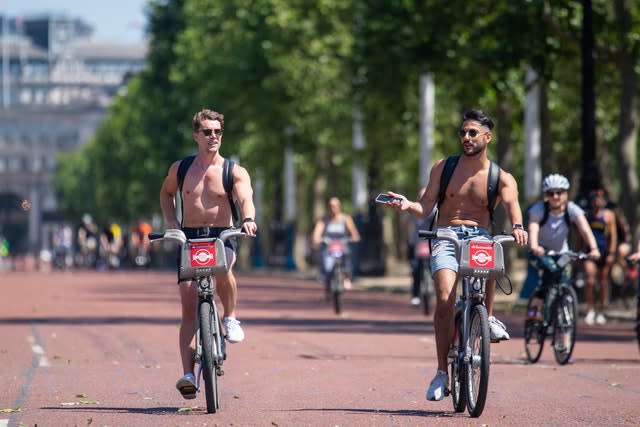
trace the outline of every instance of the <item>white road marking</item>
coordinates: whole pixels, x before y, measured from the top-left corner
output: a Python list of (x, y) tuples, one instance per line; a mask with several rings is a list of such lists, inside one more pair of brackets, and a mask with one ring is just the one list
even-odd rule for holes
[(0, 427), (7, 427), (8, 425), (9, 419), (0, 419)]
[[(50, 364), (46, 356), (43, 347), (38, 344), (33, 336), (28, 336), (27, 339), (31, 346), (33, 353), (38, 356), (38, 367), (49, 367)], [(2, 427), (1, 423), (0, 427)]]

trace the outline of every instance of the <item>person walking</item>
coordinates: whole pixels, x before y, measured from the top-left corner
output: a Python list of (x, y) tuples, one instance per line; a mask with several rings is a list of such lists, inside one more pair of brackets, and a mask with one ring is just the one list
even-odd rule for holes
[[(403, 195), (389, 191), (388, 194), (395, 198), (388, 205), (396, 210), (408, 212), (422, 219), (438, 204), (437, 226), (452, 229), (461, 240), (488, 235), (492, 208), (487, 193), (491, 163), (487, 156), (487, 148), (493, 137), (494, 122), (482, 110), (471, 110), (464, 113), (458, 131), (462, 152), (448, 184), (441, 203), (439, 186), (447, 160), (441, 159), (432, 166), (426, 191), (417, 201), (411, 202)], [(432, 241), (431, 269), (436, 289), (436, 305), (434, 320), (437, 354), (437, 372), (426, 393), (427, 400), (441, 401), (449, 382), (447, 371), (448, 352), (453, 330), (458, 265), (453, 244), (445, 240)], [(512, 175), (500, 169), (496, 203), (501, 202), (512, 225), (512, 234), (519, 245), (526, 245), (529, 237), (522, 224), (522, 212), (519, 205), (517, 183)], [(496, 340), (510, 339), (505, 326), (493, 316), (495, 281), (487, 281), (486, 292), (486, 304), (489, 315), (491, 339)]]
[[(584, 267), (586, 276), (585, 295), (587, 307), (587, 313), (584, 320), (587, 325), (597, 324), (602, 325), (606, 324), (606, 318), (604, 312), (607, 301), (611, 268), (615, 260), (617, 248), (617, 230), (615, 214), (612, 210), (607, 208), (607, 202), (604, 190), (597, 189), (590, 192), (589, 197), (590, 208), (587, 212), (587, 220), (596, 239), (597, 245), (602, 257), (597, 260), (585, 260)], [(594, 297), (596, 285), (599, 285), (597, 307)]]
[[(181, 161), (176, 161), (170, 166), (161, 188), (160, 204), (168, 229), (182, 229), (188, 239), (210, 237), (218, 237), (221, 232), (232, 227), (232, 209), (223, 184), (223, 165), (225, 160), (220, 153), (224, 129), (224, 114), (208, 109), (203, 109), (195, 114), (192, 120), (192, 136), (198, 148), (197, 155), (186, 172), (181, 190), (182, 206), (182, 223), (178, 220), (175, 199), (180, 189), (178, 178), (178, 171)], [(197, 284), (191, 280), (178, 280), (178, 287), (181, 301), (182, 317), (179, 334), (179, 345), (184, 375), (176, 382), (176, 387), (185, 399), (196, 398), (196, 387), (194, 375), (194, 336), (197, 293)], [(236, 316), (237, 294), (237, 283), (233, 271), (233, 267), (236, 260), (234, 240), (229, 239), (225, 242), (228, 273), (216, 276), (216, 289), (224, 309), (223, 322), (226, 333), (226, 338), (231, 344), (244, 341), (245, 335)], [(237, 165), (232, 169), (233, 185), (233, 194), (242, 214), (242, 230), (249, 235), (255, 235), (257, 228), (250, 175), (245, 168)]]

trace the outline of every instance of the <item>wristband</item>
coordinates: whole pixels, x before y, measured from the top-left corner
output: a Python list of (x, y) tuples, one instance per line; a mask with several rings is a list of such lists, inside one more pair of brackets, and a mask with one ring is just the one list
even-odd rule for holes
[(242, 222), (243, 224), (246, 223), (251, 222), (255, 222), (255, 219), (251, 217), (245, 217)]

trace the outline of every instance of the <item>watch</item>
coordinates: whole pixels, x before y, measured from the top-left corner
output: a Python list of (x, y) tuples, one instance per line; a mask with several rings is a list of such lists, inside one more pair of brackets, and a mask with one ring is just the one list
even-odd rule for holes
[(524, 228), (522, 224), (513, 224), (512, 227), (512, 229), (519, 229), (524, 230)]
[(245, 217), (242, 222), (243, 223), (251, 222), (255, 222), (255, 219), (251, 217)]

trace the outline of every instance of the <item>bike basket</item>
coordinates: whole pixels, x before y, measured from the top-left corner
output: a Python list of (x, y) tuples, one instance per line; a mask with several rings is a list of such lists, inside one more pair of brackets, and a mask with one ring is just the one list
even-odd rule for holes
[(224, 243), (220, 240), (215, 238), (205, 238), (201, 239), (193, 239), (186, 242), (182, 247), (179, 277), (182, 280), (193, 279), (191, 278), (213, 275), (226, 272), (227, 268)]
[(503, 277), (505, 274), (503, 251), (502, 246), (498, 243), (493, 242), (487, 239), (470, 239), (461, 242), (461, 251), (460, 264), (458, 274), (462, 276), (468, 276), (481, 277), (493, 279)]
[(430, 257), (430, 243), (425, 240), (421, 240), (416, 243), (415, 248), (414, 254), (415, 258), (421, 259), (425, 259)]
[(338, 257), (342, 256), (344, 254), (345, 250), (345, 244), (343, 240), (331, 240), (328, 244), (328, 252), (331, 256)]

